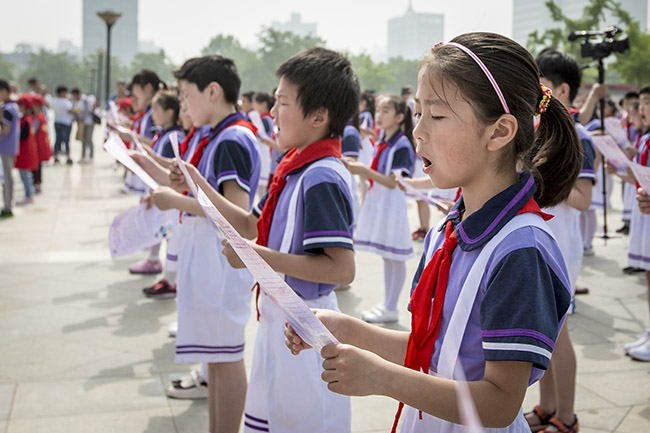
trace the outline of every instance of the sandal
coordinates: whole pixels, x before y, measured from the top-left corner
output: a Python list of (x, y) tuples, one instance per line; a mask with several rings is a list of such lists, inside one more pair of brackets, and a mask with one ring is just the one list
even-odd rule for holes
[(539, 424), (532, 424), (528, 421), (531, 432), (536, 432), (549, 426), (552, 418), (554, 417), (555, 411), (549, 414), (548, 414), (538, 405), (533, 407), (533, 411), (523, 414), (526, 416), (533, 414), (539, 419)]
[[(549, 422), (549, 425), (538, 433), (577, 433), (579, 430), (579, 423), (577, 418), (574, 414), (574, 420), (573, 424), (569, 425), (565, 424), (554, 416), (552, 416)], [(555, 430), (548, 430), (554, 426)]]

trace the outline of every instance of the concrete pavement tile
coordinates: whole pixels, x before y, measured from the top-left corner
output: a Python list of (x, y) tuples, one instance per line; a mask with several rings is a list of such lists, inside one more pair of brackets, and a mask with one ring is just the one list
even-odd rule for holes
[(74, 415), (120, 413), (135, 410), (169, 409), (159, 378), (155, 377), (146, 379), (129, 379), (123, 378), (76, 380), (49, 382), (39, 382), (25, 383), (20, 385), (16, 394), (11, 423), (18, 419), (33, 419), (37, 413), (39, 417), (58, 417)]
[(615, 431), (618, 433), (627, 433), (650, 432), (650, 404), (644, 404), (646, 405), (633, 406)]
[[(622, 364), (620, 371), (613, 371), (606, 374), (596, 373), (578, 373), (578, 383), (590, 391), (610, 401), (614, 402), (618, 405), (639, 405), (648, 403), (650, 386), (650, 376), (645, 372), (637, 370), (627, 370)], [(638, 362), (629, 360), (629, 362)]]
[(387, 397), (379, 396), (369, 396), (365, 397), (351, 397), (352, 417), (352, 432), (361, 432), (377, 430), (389, 431), (392, 426), (398, 406), (398, 402)]
[[(195, 400), (182, 400), (168, 399), (177, 429), (177, 433), (194, 433), (207, 431), (209, 428), (209, 421), (207, 399)], [(243, 432), (243, 421), (239, 431)]]
[(66, 341), (57, 337), (46, 336), (28, 338), (7, 346), (4, 350), (0, 351), (0, 364), (2, 368), (2, 375), (20, 383), (46, 379), (53, 375), (66, 371), (74, 372), (74, 368), (117, 354), (121, 349), (117, 347), (111, 350), (90, 347), (86, 344)]
[(8, 426), (6, 422), (4, 421), (0, 421), (0, 432), (5, 433), (7, 432), (7, 426)]
[(610, 432), (614, 431), (629, 412), (629, 407), (618, 407), (614, 408), (596, 409), (578, 411), (577, 414), (580, 424), (580, 430), (581, 432), (588, 428), (591, 429), (598, 429)]
[(4, 420), (8, 418), (10, 413), (15, 393), (16, 385), (12, 383), (0, 383), (0, 420)]
[(593, 373), (597, 372), (606, 373), (612, 371), (616, 372), (621, 370), (622, 366), (628, 370), (647, 370), (648, 366), (640, 362), (631, 362), (630, 358), (624, 354), (623, 343), (607, 343), (603, 344), (583, 345), (575, 345), (575, 349), (579, 373)]
[(37, 432), (60, 433), (85, 433), (89, 432), (100, 433), (129, 432), (162, 433), (176, 433), (174, 422), (169, 409), (152, 409), (121, 411), (116, 411), (78, 415), (58, 416), (30, 419), (11, 420), (10, 428), (8, 433), (33, 433)]

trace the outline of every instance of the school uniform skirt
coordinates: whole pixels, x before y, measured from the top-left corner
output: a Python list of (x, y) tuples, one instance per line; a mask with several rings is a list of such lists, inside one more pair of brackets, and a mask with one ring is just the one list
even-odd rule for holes
[(622, 220), (631, 220), (632, 209), (636, 206), (636, 187), (626, 182), (623, 182), (623, 203)]
[(650, 215), (643, 215), (636, 204), (632, 209), (630, 224), (628, 258), (628, 265), (634, 267), (650, 270)]
[[(555, 217), (547, 222), (553, 233), (554, 234), (565, 261), (569, 276), (572, 294), (575, 294), (576, 283), (582, 265), (583, 253), (583, 241), (580, 226), (580, 211), (563, 203), (555, 207), (544, 209), (545, 212), (552, 214)], [(571, 313), (573, 307), (569, 307)]]
[(368, 251), (381, 255), (385, 259), (405, 261), (413, 257), (413, 247), (407, 211), (406, 194), (397, 187), (390, 189), (376, 183), (372, 186), (367, 193), (357, 221), (355, 236), (355, 250)]
[[(334, 393), (327, 389), (327, 384), (321, 379), (323, 359), (316, 350), (305, 350), (295, 357), (286, 346), (284, 332), (285, 320), (280, 311), (262, 291), (259, 300), (260, 321), (257, 332), (245, 407), (244, 431), (248, 433), (257, 433), (264, 431), (274, 433), (342, 433), (351, 431), (351, 410), (349, 397)], [(334, 292), (328, 295), (306, 302), (309, 307), (339, 311)]]
[(132, 194), (137, 196), (144, 197), (149, 194), (150, 188), (138, 177), (131, 172), (127, 170), (126, 175), (124, 182), (126, 188), (128, 192)]
[(369, 136), (362, 138), (361, 145), (359, 152), (358, 161), (370, 168), (372, 161), (373, 157), (374, 149), (372, 142)]
[[(401, 433), (470, 433), (477, 431), (469, 427), (440, 419), (423, 412), (422, 419), (419, 419), (419, 410), (406, 406), (404, 410), (403, 421), (401, 429)], [(521, 408), (519, 413), (511, 425), (504, 428), (483, 428), (479, 430), (484, 433), (530, 433), (530, 428), (523, 414)]]
[(606, 198), (607, 208), (610, 209), (611, 207), (611, 203), (610, 199), (614, 185), (613, 175), (607, 174), (605, 182), (603, 182), (602, 177), (602, 170), (600, 167), (596, 172), (596, 182), (593, 187), (592, 194), (592, 203), (589, 210), (604, 210), (603, 195), (603, 187), (606, 183)]
[(176, 338), (176, 362), (233, 362), (243, 359), (245, 338), (243, 333), (250, 314), (251, 289), (254, 281), (248, 270), (231, 268), (222, 252), (223, 247), (216, 230), (206, 218), (198, 217), (185, 217), (180, 225), (177, 235), (181, 238), (178, 242), (177, 300), (178, 314), (178, 332)]

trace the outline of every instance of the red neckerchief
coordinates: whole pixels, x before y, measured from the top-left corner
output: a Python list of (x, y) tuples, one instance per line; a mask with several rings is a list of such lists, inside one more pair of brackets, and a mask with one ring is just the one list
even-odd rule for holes
[(163, 134), (162, 133), (160, 130), (156, 130), (152, 139), (151, 147), (153, 148)]
[[(133, 122), (130, 130), (135, 131), (136, 135), (139, 128), (144, 116), (146, 113), (146, 111), (140, 111), (131, 118), (133, 118)], [(125, 141), (123, 140), (125, 144), (130, 150), (131, 148), (131, 141)]]
[[(412, 315), (411, 320), (411, 332), (408, 342), (404, 366), (428, 374), (440, 326), (444, 301), (448, 283), (453, 251), (458, 243), (452, 220), (446, 222), (445, 233), (445, 239), (442, 247), (436, 250), (432, 258), (424, 269), (411, 297), (410, 306)], [(518, 211), (516, 215), (529, 212), (537, 213), (546, 220), (553, 217), (542, 212), (532, 196), (529, 201)], [(404, 404), (400, 401), (391, 432), (395, 433)], [(420, 420), (422, 415), (420, 411)]]
[(224, 130), (229, 127), (238, 125), (243, 126), (251, 130), (255, 136), (258, 129), (245, 119), (241, 113), (237, 112), (227, 117), (218, 125), (209, 132), (200, 142), (191, 158), (190, 163), (191, 164), (198, 168), (198, 165), (203, 155), (206, 146), (218, 135)]
[[(300, 152), (295, 148), (288, 151), (279, 164), (274, 174), (262, 212), (257, 223), (258, 235), (256, 243), (263, 246), (267, 246), (273, 217), (281, 194), (287, 183), (286, 176), (295, 171), (300, 169), (313, 162), (329, 156), (341, 158), (341, 142), (340, 138), (328, 138), (318, 141), (308, 146)], [(261, 316), (257, 307), (260, 293), (260, 287), (257, 281), (251, 290), (256, 290), (256, 302), (257, 318), (258, 322)]]
[[(385, 136), (384, 139), (376, 148), (375, 156), (373, 158), (370, 168), (371, 170), (378, 171), (379, 164), (379, 160), (382, 153), (387, 149), (389, 145), (392, 145), (398, 141), (404, 134), (403, 130), (399, 130), (392, 136), (387, 141)], [(374, 186), (374, 182), (370, 177), (368, 180), (371, 188)]]
[(179, 150), (181, 158), (184, 158), (186, 153), (187, 153), (189, 146), (189, 144), (191, 141), (196, 132), (196, 127), (193, 126), (182, 142), (181, 142), (179, 146)]
[(257, 244), (267, 246), (272, 219), (280, 196), (287, 182), (286, 176), (290, 173), (299, 169), (315, 161), (329, 156), (339, 158), (342, 156), (340, 150), (341, 142), (340, 138), (327, 138), (311, 144), (300, 152), (295, 148), (291, 149), (283, 158), (279, 164), (274, 175), (269, 191), (268, 196), (257, 224), (258, 230)]

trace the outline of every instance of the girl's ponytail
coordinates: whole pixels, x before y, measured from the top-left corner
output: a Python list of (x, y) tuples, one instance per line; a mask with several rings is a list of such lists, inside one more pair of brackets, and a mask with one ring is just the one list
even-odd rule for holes
[(525, 168), (530, 170), (535, 178), (537, 186), (535, 199), (541, 208), (557, 205), (567, 199), (581, 170), (583, 158), (582, 146), (573, 121), (565, 107), (556, 98), (551, 97), (546, 111), (540, 115), (538, 125), (533, 144), (520, 157)]
[(416, 146), (413, 134), (414, 125), (413, 124), (413, 115), (409, 105), (404, 102), (404, 106), (403, 115), (404, 113), (403, 129), (406, 136), (410, 142), (412, 146), (414, 151), (416, 150)]

